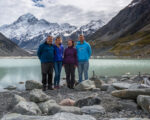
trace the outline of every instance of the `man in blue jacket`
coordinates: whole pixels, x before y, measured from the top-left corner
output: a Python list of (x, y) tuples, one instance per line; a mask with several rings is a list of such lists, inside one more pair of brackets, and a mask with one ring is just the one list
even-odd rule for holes
[(86, 42), (83, 35), (80, 35), (79, 37), (79, 41), (78, 41), (76, 46), (78, 59), (78, 71), (79, 79), (79, 83), (83, 81), (82, 76), (84, 72), (84, 76), (85, 80), (88, 80), (88, 73), (89, 65), (89, 61), (91, 54), (92, 53), (90, 44)]
[(41, 63), (42, 80), (43, 86), (43, 91), (46, 91), (47, 81), (48, 83), (48, 88), (49, 90), (53, 90), (52, 85), (53, 72), (54, 58), (54, 47), (52, 43), (53, 43), (53, 38), (52, 36), (48, 36), (45, 42), (46, 43), (41, 44), (39, 47), (37, 54), (39, 59), (40, 59)]

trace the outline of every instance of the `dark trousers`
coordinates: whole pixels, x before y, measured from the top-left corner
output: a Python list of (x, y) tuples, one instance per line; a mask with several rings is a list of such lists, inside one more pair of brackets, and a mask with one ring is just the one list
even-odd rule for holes
[(75, 68), (74, 64), (65, 64), (64, 67), (65, 67), (66, 77), (67, 85), (69, 88), (73, 88), (75, 83)]
[(50, 88), (52, 86), (53, 72), (53, 68), (54, 64), (52, 63), (42, 63), (41, 65), (42, 75), (42, 79), (43, 87), (44, 85), (46, 88), (47, 83)]

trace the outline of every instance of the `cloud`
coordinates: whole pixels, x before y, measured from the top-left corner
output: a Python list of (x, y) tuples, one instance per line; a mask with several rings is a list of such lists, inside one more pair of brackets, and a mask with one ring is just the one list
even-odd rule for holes
[(49, 21), (50, 22), (65, 23), (69, 23), (73, 25), (80, 26), (86, 24), (92, 20), (96, 20), (100, 19), (105, 20), (109, 20), (120, 10), (131, 2), (131, 0), (76, 0), (78, 1), (72, 0), (0, 0), (0, 25), (13, 23), (12, 22), (14, 21), (20, 16), (27, 13), (31, 13), (33, 14), (40, 19), (45, 19)]

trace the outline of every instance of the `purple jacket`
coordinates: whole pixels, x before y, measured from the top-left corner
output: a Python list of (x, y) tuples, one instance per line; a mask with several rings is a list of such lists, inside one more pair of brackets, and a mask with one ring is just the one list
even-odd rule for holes
[(64, 55), (63, 64), (71, 64), (78, 65), (77, 58), (77, 53), (76, 49), (72, 47), (69, 47), (65, 49)]

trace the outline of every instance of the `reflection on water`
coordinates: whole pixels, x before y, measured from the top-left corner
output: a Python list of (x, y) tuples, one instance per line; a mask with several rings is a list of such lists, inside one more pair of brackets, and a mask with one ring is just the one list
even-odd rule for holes
[[(0, 59), (0, 89), (9, 85), (16, 85), (20, 87), (20, 89), (24, 89), (24, 85), (20, 85), (17, 83), (21, 82), (25, 82), (27, 80), (34, 80), (41, 81), (41, 77), (40, 62), (38, 59)], [(138, 72), (145, 73), (150, 73), (150, 60), (129, 60), (103, 59), (93, 59), (91, 60), (90, 61), (90, 65), (89, 76), (92, 76), (92, 71), (94, 70), (97, 75), (100, 76), (117, 76), (122, 75), (128, 72), (129, 72), (132, 74), (138, 74)], [(65, 76), (64, 69), (62, 71), (62, 77), (64, 77)], [(76, 78), (77, 76), (77, 70), (76, 72)]]

